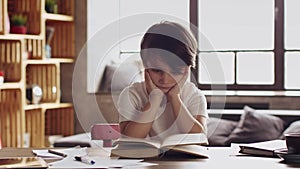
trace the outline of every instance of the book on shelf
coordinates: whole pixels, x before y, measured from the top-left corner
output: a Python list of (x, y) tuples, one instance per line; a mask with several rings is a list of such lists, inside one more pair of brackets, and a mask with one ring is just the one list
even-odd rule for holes
[(137, 138), (120, 138), (114, 142), (115, 147), (111, 151), (111, 156), (121, 157), (126, 158), (145, 158), (162, 157), (168, 155), (184, 155), (202, 158), (208, 158), (207, 148), (202, 145), (208, 145), (208, 141), (206, 135), (202, 133), (192, 134), (177, 134), (166, 137), (163, 141), (154, 140)]
[(286, 144), (285, 140), (269, 140), (271, 141), (255, 142), (257, 143), (241, 144), (239, 145), (240, 149), (239, 153), (251, 155), (258, 156), (274, 157), (278, 157), (277, 154), (278, 152), (287, 150), (286, 149)]

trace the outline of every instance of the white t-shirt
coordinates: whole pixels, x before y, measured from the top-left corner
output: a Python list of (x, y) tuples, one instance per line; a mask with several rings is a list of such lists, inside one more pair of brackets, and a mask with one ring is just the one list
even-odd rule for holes
[[(120, 122), (127, 121), (134, 121), (137, 114), (142, 113), (140, 110), (149, 102), (149, 97), (146, 90), (145, 83), (143, 82), (137, 82), (128, 87), (124, 89), (120, 95), (118, 102), (119, 120)], [(167, 136), (180, 133), (179, 129), (177, 127), (176, 123), (174, 123), (175, 119), (170, 103), (166, 103), (165, 105), (161, 105), (158, 112), (155, 120), (153, 123), (152, 128), (148, 136), (153, 139), (157, 139), (161, 140)], [(186, 107), (189, 111), (194, 117), (198, 115), (208, 118), (207, 109), (207, 104), (206, 99), (201, 90), (197, 88), (194, 84), (190, 82), (186, 82), (183, 87), (180, 95), (183, 102)]]

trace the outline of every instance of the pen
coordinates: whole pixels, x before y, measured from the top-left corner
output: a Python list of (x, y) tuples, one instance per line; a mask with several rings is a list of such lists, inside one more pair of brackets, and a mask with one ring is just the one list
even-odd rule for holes
[(68, 156), (66, 155), (68, 154), (64, 154), (64, 153), (53, 150), (49, 149), (48, 152), (50, 153), (64, 157)]
[(91, 159), (86, 156), (76, 156), (73, 158), (77, 161), (79, 161), (87, 164), (91, 164), (91, 165), (95, 164), (95, 161)]

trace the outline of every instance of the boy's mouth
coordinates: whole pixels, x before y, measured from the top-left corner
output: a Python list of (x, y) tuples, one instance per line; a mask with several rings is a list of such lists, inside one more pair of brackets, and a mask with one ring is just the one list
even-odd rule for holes
[(158, 88), (164, 91), (168, 91), (174, 86), (158, 86)]
[(169, 87), (158, 87), (162, 90), (169, 90), (171, 88)]

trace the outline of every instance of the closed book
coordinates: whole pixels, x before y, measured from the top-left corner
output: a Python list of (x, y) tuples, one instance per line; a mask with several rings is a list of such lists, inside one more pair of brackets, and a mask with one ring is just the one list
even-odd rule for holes
[(268, 141), (260, 142), (245, 144), (241, 144), (239, 145), (240, 149), (239, 153), (251, 155), (258, 156), (274, 157), (278, 157), (276, 152), (278, 152), (281, 150), (285, 150), (286, 148), (286, 144), (285, 140), (272, 140)]
[(166, 138), (162, 141), (152, 140), (148, 139), (130, 138), (121, 138), (114, 143), (117, 146), (111, 150), (111, 156), (114, 156), (128, 158), (145, 158), (162, 157), (166, 155), (173, 154), (181, 154), (190, 155), (196, 157), (204, 158), (208, 158), (207, 148), (203, 146), (209, 144), (205, 135), (201, 133), (202, 134), (180, 134), (172, 135)]

